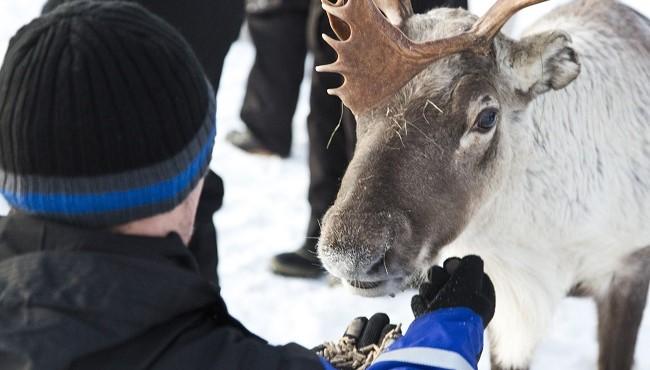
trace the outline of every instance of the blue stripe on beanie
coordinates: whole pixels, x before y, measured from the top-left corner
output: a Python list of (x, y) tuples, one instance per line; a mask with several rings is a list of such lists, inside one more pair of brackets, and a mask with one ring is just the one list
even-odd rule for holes
[(209, 135), (212, 139), (207, 142), (196, 157), (185, 170), (174, 177), (148, 186), (124, 191), (89, 194), (78, 194), (14, 193), (2, 191), (2, 193), (9, 203), (13, 206), (30, 213), (57, 214), (71, 216), (115, 211), (144, 206), (165, 201), (174, 198), (182, 191), (186, 189), (195, 181), (198, 176), (202, 176), (213, 147), (216, 128), (213, 128)]

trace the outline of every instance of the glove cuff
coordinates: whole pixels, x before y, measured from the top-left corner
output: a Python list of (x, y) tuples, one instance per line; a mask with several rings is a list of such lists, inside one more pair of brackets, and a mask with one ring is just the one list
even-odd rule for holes
[[(373, 363), (370, 370), (389, 369), (397, 363), (401, 363), (405, 366), (409, 364), (434, 368), (448, 368), (449, 361), (457, 361), (463, 369), (476, 369), (478, 360), (483, 348), (483, 335), (484, 327), (481, 317), (470, 309), (463, 307), (436, 310), (420, 317), (411, 324), (405, 335), (390, 346), (388, 351), (383, 354)], [(418, 353), (417, 357), (412, 353), (415, 349)], [(426, 363), (421, 362), (426, 358)], [(422, 354), (427, 351), (427, 355)]]

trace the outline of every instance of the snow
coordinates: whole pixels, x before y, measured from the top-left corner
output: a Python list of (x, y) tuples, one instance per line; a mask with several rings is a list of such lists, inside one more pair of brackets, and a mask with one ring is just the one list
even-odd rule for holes
[[(302, 243), (309, 211), (306, 199), (308, 181), (305, 119), (308, 112), (308, 83), (304, 82), (299, 106), (294, 121), (295, 136), (292, 156), (286, 160), (246, 155), (226, 143), (223, 138), (228, 131), (244, 127), (238, 116), (247, 76), (254, 54), (251, 43), (241, 39), (233, 47), (227, 59), (218, 98), (218, 134), (212, 168), (224, 178), (226, 191), (224, 207), (215, 218), (219, 234), (220, 272), (223, 294), (231, 312), (253, 331), (275, 344), (294, 341), (309, 347), (339, 337), (349, 321), (355, 317), (380, 311), (385, 312), (396, 322), (407, 324), (412, 320), (409, 306), (412, 290), (393, 297), (367, 298), (354, 296), (339, 286), (331, 287), (327, 279), (311, 281), (281, 278), (269, 273), (269, 260), (274, 254), (295, 249)], [(597, 354), (595, 306), (588, 300), (571, 298), (564, 301), (558, 310), (548, 336), (540, 345), (533, 362), (532, 370), (550, 369), (583, 370), (596, 368)], [(1, 0), (0, 5), (0, 50), (5, 50), (9, 39), (21, 25), (39, 13), (41, 2), (33, 0)], [(636, 370), (650, 370), (650, 353), (642, 348), (650, 348), (650, 308), (647, 308), (637, 344)], [(532, 17), (542, 14), (537, 11), (517, 20), (511, 31), (516, 33)], [(650, 15), (650, 4), (645, 0), (627, 0), (642, 11)], [(469, 3), (479, 11), (484, 11), (486, 2), (476, 0)], [(481, 370), (489, 369), (487, 351), (480, 365)], [(8, 207), (0, 199), (0, 213), (6, 213)]]

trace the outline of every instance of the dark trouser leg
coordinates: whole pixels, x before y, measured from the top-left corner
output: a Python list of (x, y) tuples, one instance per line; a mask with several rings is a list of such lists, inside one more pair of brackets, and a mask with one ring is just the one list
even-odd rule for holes
[(633, 364), (637, 335), (642, 319), (647, 297), (650, 278), (650, 246), (631, 256), (622, 268), (621, 273), (615, 275), (607, 292), (604, 296), (596, 297), (598, 316), (599, 359), (598, 370), (630, 370)]
[[(335, 198), (352, 151), (354, 135), (349, 129), (355, 127), (347, 121), (351, 115), (345, 115), (342, 122), (342, 105), (338, 98), (328, 95), (326, 89), (338, 86), (341, 82), (341, 77), (333, 74), (322, 74), (313, 72), (312, 77), (310, 100), (310, 113), (307, 121), (310, 144), (309, 161), (310, 177), (309, 200), (311, 212), (306, 239), (299, 251), (274, 256), (271, 266), (275, 273), (297, 277), (318, 277), (323, 272), (316, 254), (316, 246), (320, 231), (320, 220)], [(319, 38), (322, 32), (332, 33), (318, 1), (314, 1), (310, 10), (308, 33), (310, 47), (313, 52), (316, 65), (329, 63), (335, 59), (334, 52)], [(340, 121), (341, 125), (337, 128)]]
[(213, 219), (214, 213), (221, 208), (224, 194), (223, 183), (220, 177), (210, 170), (205, 179), (199, 202), (195, 222), (194, 233), (188, 247), (197, 260), (202, 277), (203, 276), (212, 282), (218, 283), (217, 267), (218, 261), (217, 238), (217, 234)]
[(282, 156), (288, 156), (291, 148), (292, 134), (292, 121), (298, 98), (300, 86), (303, 76), (306, 51), (306, 38), (307, 8), (303, 9), (280, 7), (267, 12), (248, 15), (248, 25), (252, 39), (256, 49), (256, 58), (248, 79), (247, 89), (241, 113), (241, 118), (255, 137), (269, 150)]
[(231, 45), (238, 37), (244, 14), (244, 0), (236, 0), (203, 1), (195, 0), (183, 1), (173, 0), (136, 0), (151, 11), (165, 20), (178, 29), (191, 46), (204, 68), (206, 75), (216, 91), (218, 88), (225, 57)]

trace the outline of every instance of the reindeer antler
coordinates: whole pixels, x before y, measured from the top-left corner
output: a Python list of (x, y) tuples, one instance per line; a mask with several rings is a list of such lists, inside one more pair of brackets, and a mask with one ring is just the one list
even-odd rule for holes
[(413, 9), (412, 5), (411, 0), (374, 0), (375, 5), (380, 9), (392, 24), (399, 27), (405, 19), (413, 15)]
[(518, 11), (524, 8), (548, 0), (500, 0), (466, 32), (449, 38), (422, 43), (417, 43), (409, 39), (397, 26), (413, 12), (409, 0), (339, 0), (332, 4), (329, 0), (322, 0), (322, 5), (328, 15), (331, 25), (339, 40), (323, 35), (324, 40), (337, 52), (338, 58), (334, 63), (316, 67), (317, 72), (330, 72), (342, 74), (345, 80), (339, 88), (327, 90), (329, 94), (339, 96), (347, 107), (357, 115), (372, 109), (395, 93), (429, 64), (438, 59), (464, 51), (471, 51), (483, 54), (489, 52), (492, 41), (506, 22)]

